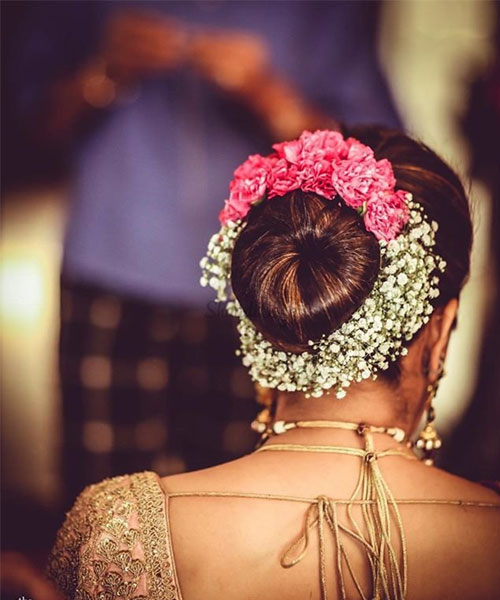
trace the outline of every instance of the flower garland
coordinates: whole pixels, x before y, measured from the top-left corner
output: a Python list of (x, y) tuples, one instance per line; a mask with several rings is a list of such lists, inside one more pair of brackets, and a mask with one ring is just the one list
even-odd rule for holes
[(252, 155), (234, 171), (234, 178), (230, 184), (230, 196), (219, 216), (221, 223), (236, 222), (244, 218), (252, 206), (262, 200), (266, 194), (268, 199), (299, 189), (308, 192), (313, 192), (330, 200), (340, 195), (346, 205), (358, 211), (363, 217), (366, 229), (374, 233), (378, 240), (388, 241), (395, 238), (408, 219), (406, 193), (402, 190), (395, 191), (395, 179), (390, 162), (386, 159), (376, 160), (372, 149), (353, 138), (344, 139), (340, 132), (318, 131), (311, 133), (305, 130), (299, 139), (274, 145), (275, 153), (268, 156)]
[[(339, 132), (318, 131), (314, 133), (304, 132), (299, 139), (274, 145), (276, 153), (269, 156), (252, 155), (235, 171), (228, 199), (219, 217), (223, 227), (210, 240), (207, 254), (200, 262), (203, 273), (201, 285), (208, 285), (217, 291), (217, 301), (227, 301), (228, 312), (237, 318), (241, 345), (239, 352), (253, 379), (263, 386), (291, 392), (300, 391), (317, 397), (334, 387), (338, 398), (344, 397), (349, 384), (377, 376), (377, 371), (387, 369), (390, 363), (408, 351), (405, 345), (428, 320), (433, 310), (432, 300), (439, 295), (437, 273), (445, 269), (445, 262), (433, 252), (437, 222), (428, 223), (421, 206), (413, 200), (411, 194), (395, 188), (396, 183), (390, 162), (384, 159), (377, 161), (371, 149), (352, 138), (345, 140)], [(313, 192), (327, 199), (341, 198), (345, 204), (358, 212), (363, 218), (366, 229), (375, 235), (380, 245), (381, 267), (373, 289), (361, 305), (346, 322), (330, 334), (309, 342), (311, 351), (296, 354), (279, 350), (266, 340), (247, 317), (230, 290), (231, 257), (235, 242), (245, 224), (244, 220), (251, 206), (263, 200), (285, 194), (296, 189)]]

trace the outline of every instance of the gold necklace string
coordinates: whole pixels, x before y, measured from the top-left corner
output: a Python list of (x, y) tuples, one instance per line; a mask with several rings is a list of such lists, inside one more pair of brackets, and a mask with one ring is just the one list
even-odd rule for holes
[(407, 438), (406, 433), (402, 428), (396, 427), (391, 427), (375, 426), (367, 424), (341, 421), (323, 420), (309, 420), (289, 421), (279, 420), (272, 423), (272, 424), (266, 432), (269, 435), (279, 435), (295, 428), (328, 428), (355, 431), (361, 436), (366, 431), (373, 433), (378, 433), (387, 434), (394, 438), (397, 442), (404, 442)]
[(388, 449), (380, 452), (370, 451), (358, 448), (354, 448), (339, 446), (292, 444), (281, 443), (263, 446), (254, 451), (254, 453), (269, 451), (313, 452), (320, 453), (333, 453), (360, 457), (368, 462), (388, 456), (401, 456), (410, 460), (418, 460), (416, 456), (409, 454), (403, 450), (393, 449)]

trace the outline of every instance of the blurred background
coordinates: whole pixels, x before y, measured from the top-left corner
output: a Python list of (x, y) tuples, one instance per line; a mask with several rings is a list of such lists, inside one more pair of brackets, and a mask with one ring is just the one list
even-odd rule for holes
[[(233, 169), (250, 153), (268, 151), (271, 142), (296, 136), (301, 130), (365, 122), (403, 128), (435, 149), (459, 172), (470, 192), (476, 233), (472, 274), (462, 296), (458, 330), (453, 334), (445, 377), (436, 400), (437, 425), (445, 440), (439, 466), (475, 480), (498, 479), (500, 462), (500, 312), (498, 295), (500, 202), (500, 115), (499, 4), (487, 1), (311, 2), (160, 2), (32, 2), (2, 1), (2, 229), (0, 247), (0, 293), (2, 396), (2, 541), (4, 572), (17, 551), (41, 567), (65, 511), (85, 485), (112, 475), (152, 468), (162, 475), (208, 466), (247, 453), (256, 441), (248, 426), (256, 411), (253, 387), (235, 355), (236, 340), (232, 325), (199, 285), (198, 263), (214, 230)], [(31, 592), (23, 581), (36, 578), (30, 566), (22, 565), (4, 586), (4, 596)]]

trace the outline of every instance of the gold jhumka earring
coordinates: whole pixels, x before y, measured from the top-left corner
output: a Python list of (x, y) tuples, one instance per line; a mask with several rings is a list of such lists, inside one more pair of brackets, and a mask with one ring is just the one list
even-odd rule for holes
[(434, 424), (435, 418), (435, 410), (432, 403), (438, 389), (440, 381), (445, 374), (444, 369), (444, 358), (441, 358), (440, 364), (437, 376), (435, 381), (427, 386), (427, 396), (426, 406), (428, 406), (425, 426), (421, 431), (415, 443), (415, 447), (422, 451), (422, 460), (426, 465), (431, 466), (434, 464), (434, 457), (436, 452), (442, 445), (442, 440), (437, 431)]
[(276, 406), (276, 390), (264, 387), (257, 384), (255, 386), (257, 394), (257, 402), (264, 407), (258, 414), (255, 419), (251, 424), (251, 429), (260, 434), (261, 436), (257, 445), (257, 448), (261, 446), (268, 438), (272, 431), (271, 427), (274, 419)]

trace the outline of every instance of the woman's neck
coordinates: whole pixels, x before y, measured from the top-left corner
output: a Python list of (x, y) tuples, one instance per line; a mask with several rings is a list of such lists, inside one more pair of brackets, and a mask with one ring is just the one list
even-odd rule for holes
[(350, 387), (347, 396), (342, 399), (337, 399), (334, 393), (317, 398), (307, 398), (301, 393), (279, 393), (276, 408), (275, 420), (291, 421), (304, 420), (323, 420), (353, 422), (385, 427), (399, 427), (409, 435), (415, 421), (414, 407), (410, 407), (398, 390), (377, 382), (364, 382)]
[[(415, 412), (417, 408), (408, 404), (402, 392), (381, 382), (365, 382), (351, 386), (345, 399), (337, 399), (334, 393), (317, 398), (307, 398), (302, 393), (279, 393), (274, 421), (313, 421), (320, 420), (348, 422), (358, 424), (362, 423), (378, 427), (398, 427), (404, 431), (407, 438), (411, 436), (417, 419)], [(331, 445), (343, 445), (363, 448), (364, 442), (357, 432), (338, 429), (308, 427), (289, 430), (284, 434), (270, 437), (269, 443), (289, 443)], [(374, 437), (376, 447), (385, 447), (400, 446), (396, 440), (384, 433), (376, 433)]]

